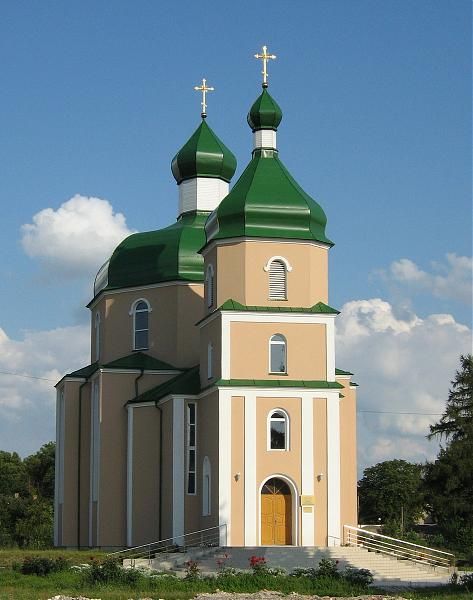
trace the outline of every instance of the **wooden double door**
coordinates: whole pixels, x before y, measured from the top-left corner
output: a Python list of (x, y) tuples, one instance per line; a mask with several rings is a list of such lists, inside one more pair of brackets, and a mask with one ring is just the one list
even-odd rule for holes
[(290, 489), (287, 483), (280, 479), (272, 478), (266, 482), (261, 493), (261, 545), (287, 545), (292, 544), (292, 497)]

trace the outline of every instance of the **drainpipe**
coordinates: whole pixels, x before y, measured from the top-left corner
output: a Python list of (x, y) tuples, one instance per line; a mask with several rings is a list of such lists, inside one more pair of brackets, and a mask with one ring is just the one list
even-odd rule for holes
[(139, 395), (138, 390), (138, 383), (140, 379), (144, 376), (144, 370), (142, 367), (140, 375), (135, 379), (135, 398)]

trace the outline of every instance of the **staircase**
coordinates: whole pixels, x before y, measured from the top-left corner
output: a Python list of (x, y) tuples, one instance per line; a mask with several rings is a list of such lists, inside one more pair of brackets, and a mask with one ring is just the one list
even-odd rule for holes
[(174, 554), (162, 555), (151, 560), (149, 567), (158, 570), (169, 570), (180, 576), (185, 576), (185, 563), (189, 560), (195, 560), (204, 575), (212, 575), (219, 571), (217, 561), (222, 561), (226, 567), (231, 567), (241, 570), (249, 570), (249, 558), (253, 555), (265, 557), (268, 567), (281, 567), (289, 573), (296, 568), (306, 568), (315, 567), (322, 558), (339, 561), (338, 567), (342, 569), (346, 566), (369, 569), (374, 577), (374, 585), (385, 587), (430, 586), (448, 583), (450, 576), (449, 572), (436, 570), (432, 568), (382, 555), (363, 548), (342, 546), (326, 548), (311, 547), (272, 546), (270, 547), (246, 547), (191, 549), (179, 555)]

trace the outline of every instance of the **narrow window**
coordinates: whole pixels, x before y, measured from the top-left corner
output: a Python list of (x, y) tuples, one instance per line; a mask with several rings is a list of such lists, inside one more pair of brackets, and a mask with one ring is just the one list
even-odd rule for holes
[(279, 334), (274, 334), (270, 339), (270, 366), (270, 373), (287, 373), (286, 339), (283, 335)]
[(271, 412), (269, 420), (269, 445), (268, 449), (273, 450), (286, 450), (289, 448), (288, 439), (289, 441), (288, 420), (286, 413), (279, 409)]
[(276, 259), (269, 264), (269, 300), (287, 300), (287, 272), (285, 263), (282, 260)]
[(98, 311), (95, 316), (95, 360), (98, 361), (100, 360), (100, 314)]
[(213, 376), (213, 346), (210, 342), (208, 345), (207, 352), (207, 376), (210, 380)]
[(187, 446), (188, 450), (187, 455), (187, 494), (196, 494), (196, 403), (189, 403), (187, 406)]
[(214, 273), (213, 264), (208, 264), (206, 272), (205, 287), (205, 291), (207, 303), (207, 307), (210, 308), (214, 305)]
[(207, 456), (204, 458), (203, 465), (202, 492), (202, 503), (203, 501), (202, 510), (202, 516), (211, 516), (211, 467), (209, 458)]
[(141, 300), (136, 303), (133, 311), (134, 329), (134, 350), (139, 350), (148, 349), (149, 345), (149, 316), (150, 308), (148, 302)]

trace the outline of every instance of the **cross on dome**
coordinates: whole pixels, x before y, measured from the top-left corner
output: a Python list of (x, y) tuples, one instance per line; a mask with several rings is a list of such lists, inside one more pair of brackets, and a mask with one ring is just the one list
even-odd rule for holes
[(197, 91), (201, 91), (202, 93), (202, 100), (201, 104), (202, 108), (201, 117), (205, 119), (207, 117), (206, 108), (207, 110), (206, 97), (207, 92), (215, 91), (214, 87), (207, 86), (206, 78), (202, 78), (202, 85), (198, 86), (194, 86), (194, 90)]
[(268, 76), (267, 69), (267, 64), (269, 60), (273, 60), (277, 58), (275, 54), (268, 54), (267, 50), (267, 46), (262, 46), (262, 54), (255, 54), (254, 57), (263, 61), (263, 71), (261, 72), (263, 76), (263, 82), (262, 86), (265, 88), (269, 86), (267, 80)]

